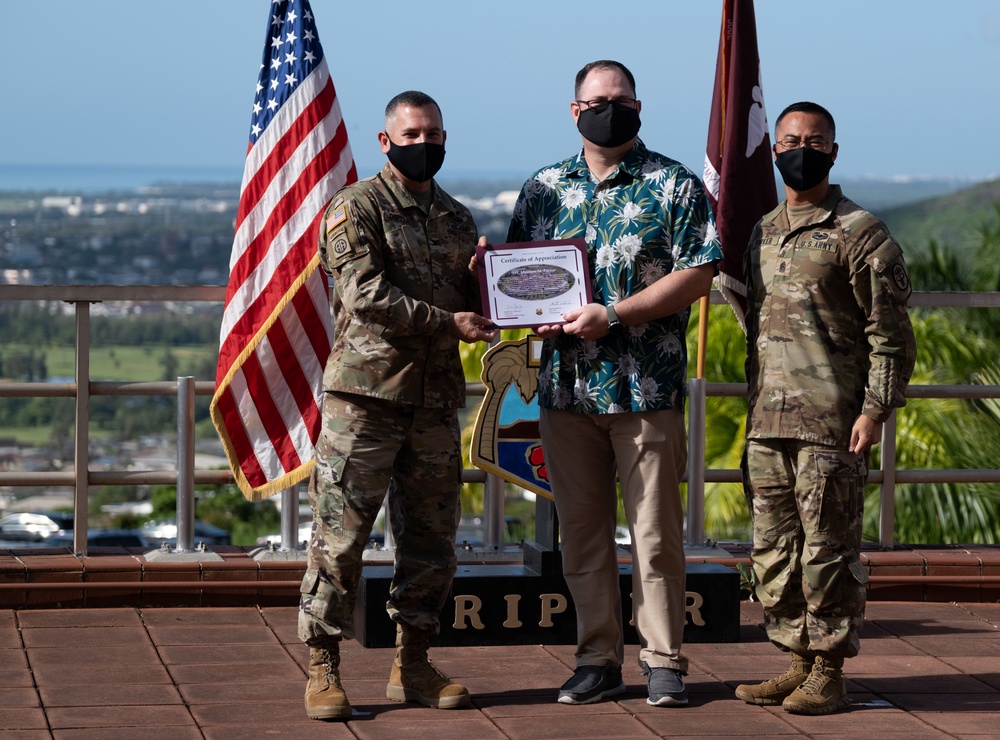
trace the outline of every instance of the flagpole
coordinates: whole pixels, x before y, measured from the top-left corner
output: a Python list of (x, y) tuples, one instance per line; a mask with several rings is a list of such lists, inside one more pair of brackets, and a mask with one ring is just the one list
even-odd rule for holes
[(694, 378), (702, 380), (705, 376), (705, 366), (706, 358), (709, 320), (708, 316), (709, 300), (709, 295), (707, 294), (701, 297), (699, 304), (699, 324), (697, 346), (696, 373)]
[(696, 377), (688, 381), (689, 404), (688, 409), (688, 454), (687, 487), (686, 540), (689, 546), (701, 546), (705, 541), (704, 500), (705, 496), (705, 476), (704, 472), (706, 440), (706, 387), (704, 378), (708, 325), (709, 295), (701, 296), (699, 304), (699, 323), (696, 368)]

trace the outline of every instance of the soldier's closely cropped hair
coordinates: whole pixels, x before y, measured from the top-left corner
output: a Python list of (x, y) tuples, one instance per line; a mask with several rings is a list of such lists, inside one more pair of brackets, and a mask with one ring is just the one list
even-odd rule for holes
[(395, 115), (397, 109), (401, 106), (407, 106), (420, 108), (432, 105), (436, 107), (443, 120), (440, 107), (432, 97), (420, 91), (413, 90), (409, 90), (400, 93), (393, 97), (386, 106), (385, 113), (385, 128), (387, 131), (394, 125), (396, 116)]
[(820, 115), (825, 118), (831, 130), (831, 135), (834, 141), (836, 140), (836, 127), (834, 119), (832, 115), (827, 109), (820, 105), (809, 101), (801, 101), (788, 106), (781, 112), (776, 121), (775, 126), (775, 137), (777, 140), (777, 132), (780, 128), (781, 122), (788, 114), (795, 113), (803, 113)]

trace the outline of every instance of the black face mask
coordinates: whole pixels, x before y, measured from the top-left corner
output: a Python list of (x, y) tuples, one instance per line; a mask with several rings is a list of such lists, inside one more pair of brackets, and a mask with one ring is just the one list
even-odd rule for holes
[(578, 117), (577, 126), (580, 133), (589, 141), (598, 146), (612, 148), (625, 144), (636, 136), (641, 126), (638, 109), (629, 109), (621, 110), (613, 104), (609, 104), (600, 111), (593, 108), (588, 108), (581, 111)]
[(388, 161), (406, 178), (419, 184), (431, 180), (440, 169), (443, 163), (445, 155), (445, 149), (443, 144), (424, 142), (402, 146), (397, 145), (389, 139)]
[(826, 178), (834, 163), (832, 154), (824, 152), (808, 147), (801, 147), (794, 149), (777, 153), (774, 161), (785, 184), (791, 189), (801, 192), (809, 190), (818, 185)]

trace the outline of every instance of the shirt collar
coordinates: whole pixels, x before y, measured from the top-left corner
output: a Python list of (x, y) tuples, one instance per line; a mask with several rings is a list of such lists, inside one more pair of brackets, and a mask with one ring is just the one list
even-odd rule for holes
[[(616, 168), (605, 180), (610, 182), (619, 178), (623, 175), (628, 175), (632, 179), (638, 179), (642, 177), (642, 168), (649, 155), (648, 149), (637, 136), (631, 149), (627, 151), (623, 159)], [(591, 174), (585, 158), (583, 147), (571, 161), (567, 173), (567, 178), (590, 179)]]

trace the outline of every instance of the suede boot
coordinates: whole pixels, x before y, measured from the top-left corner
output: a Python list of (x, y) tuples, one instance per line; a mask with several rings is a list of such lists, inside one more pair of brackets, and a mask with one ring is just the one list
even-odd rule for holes
[(464, 686), (452, 682), (432, 666), (427, 655), (430, 633), (407, 626), (397, 625), (396, 653), (385, 695), (391, 700), (402, 702), (409, 701), (440, 709), (464, 708), (470, 704), (470, 695)]
[(791, 664), (784, 674), (755, 685), (739, 685), (735, 691), (736, 697), (750, 704), (763, 705), (780, 705), (797, 688), (809, 677), (813, 666), (813, 658), (791, 653)]
[(784, 710), (794, 714), (813, 715), (825, 715), (847, 707), (850, 703), (846, 693), (845, 681), (842, 674), (843, 658), (826, 657), (819, 655), (816, 659), (809, 677), (785, 699), (782, 705)]
[(305, 707), (308, 718), (320, 720), (345, 719), (352, 717), (352, 710), (341, 684), (339, 672), (340, 659), (339, 646), (340, 639), (325, 638), (318, 644), (310, 647), (310, 662), (308, 668), (308, 680), (305, 695)]

